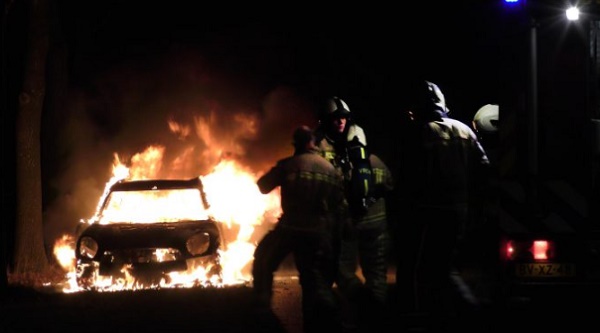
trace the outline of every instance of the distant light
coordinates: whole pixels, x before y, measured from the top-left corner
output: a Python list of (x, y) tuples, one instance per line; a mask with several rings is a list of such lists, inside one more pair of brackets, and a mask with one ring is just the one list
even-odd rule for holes
[(507, 8), (509, 8), (513, 9), (521, 7), (522, 5), (525, 1), (517, 0), (504, 0), (504, 3)]
[(508, 241), (505, 246), (504, 251), (505, 249), (505, 257), (508, 259), (513, 259), (515, 250), (514, 245), (512, 241)]
[(568, 20), (573, 21), (578, 20), (579, 18), (579, 9), (576, 7), (571, 7), (566, 10), (566, 16)]

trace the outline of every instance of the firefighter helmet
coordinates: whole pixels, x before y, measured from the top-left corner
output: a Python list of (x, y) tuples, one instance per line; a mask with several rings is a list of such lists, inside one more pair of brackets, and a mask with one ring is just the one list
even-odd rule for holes
[(491, 134), (497, 132), (499, 127), (499, 106), (496, 104), (486, 104), (479, 109), (474, 116), (472, 123), (475, 130), (482, 134)]
[(344, 117), (349, 118), (351, 113), (349, 108), (345, 101), (340, 98), (336, 96), (334, 96), (326, 99), (324, 105), (322, 106), (320, 118), (324, 119), (332, 117)]
[(428, 81), (426, 81), (427, 88), (429, 92), (429, 98), (431, 102), (432, 102), (436, 109), (444, 113), (449, 113), (449, 108), (448, 110), (444, 95), (438, 85), (432, 82)]
[(435, 120), (447, 116), (449, 112), (444, 95), (438, 85), (432, 82), (419, 77), (414, 78), (409, 78), (403, 83), (404, 97), (399, 100), (399, 107), (402, 111), (410, 113), (409, 118), (413, 120), (426, 121)]

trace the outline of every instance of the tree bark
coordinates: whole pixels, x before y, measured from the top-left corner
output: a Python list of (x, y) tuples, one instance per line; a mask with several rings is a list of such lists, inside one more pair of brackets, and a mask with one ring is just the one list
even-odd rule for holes
[(28, 4), (29, 31), (27, 37), (28, 49), (26, 53), (25, 73), (23, 87), (19, 95), (19, 108), (16, 121), (16, 163), (17, 185), (16, 230), (14, 270), (15, 275), (30, 276), (46, 272), (49, 266), (44, 244), (42, 213), (41, 158), (40, 140), (41, 120), (45, 95), (45, 73), (46, 61), (49, 45), (49, 2), (45, 0), (30, 0)]
[[(7, 25), (8, 14), (12, 4), (12, 0), (4, 1), (1, 26), (1, 43), (0, 48), (6, 52), (1, 52), (1, 69), (2, 77), (0, 95), (0, 99), (2, 102), (1, 108), (5, 110), (0, 116), (2, 127), (2, 155), (6, 155), (7, 150), (4, 145), (7, 141), (11, 143), (14, 136), (10, 137), (9, 129), (6, 125), (9, 121), (12, 125), (13, 118), (8, 106), (8, 86), (7, 61), (8, 57), (6, 51), (8, 46), (7, 37)], [(0, 260), (1, 267), (0, 278), (0, 291), (4, 294), (8, 284), (7, 268), (9, 267), (8, 252), (8, 223), (4, 222), (0, 227), (1, 234), (0, 243), (1, 241), (0, 250), (1, 255)], [(8, 185), (9, 183), (6, 179), (2, 179), (2, 194), (1, 198), (3, 207), (14, 207), (14, 205), (10, 204), (8, 198), (9, 194)], [(8, 176), (6, 177), (11, 177), (13, 169), (11, 167), (9, 172), (5, 172)], [(5, 215), (12, 220), (13, 215), (5, 211)]]

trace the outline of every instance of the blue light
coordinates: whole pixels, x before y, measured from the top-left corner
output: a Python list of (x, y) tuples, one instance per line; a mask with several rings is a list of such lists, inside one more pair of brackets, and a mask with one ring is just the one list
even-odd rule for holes
[(504, 3), (506, 7), (512, 8), (516, 8), (520, 7), (524, 4), (526, 0), (504, 0)]

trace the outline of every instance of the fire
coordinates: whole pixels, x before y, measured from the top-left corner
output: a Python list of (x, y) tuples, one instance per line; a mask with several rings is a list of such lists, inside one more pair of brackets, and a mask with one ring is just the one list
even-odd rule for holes
[(260, 193), (256, 185), (256, 177), (241, 168), (232, 160), (224, 160), (215, 168), (214, 172), (202, 178), (203, 183), (211, 206), (210, 211), (212, 216), (218, 220), (227, 223), (230, 229), (239, 228), (234, 241), (226, 241), (227, 247), (221, 256), (224, 267), (224, 279), (230, 283), (240, 278), (244, 278), (242, 272), (244, 268), (253, 258), (254, 245), (249, 242), (255, 230), (255, 226), (262, 223), (266, 212), (279, 211), (279, 196), (265, 196)]
[[(154, 288), (174, 288), (202, 286), (223, 286), (247, 283), (250, 279), (249, 264), (253, 259), (256, 238), (257, 226), (272, 221), (280, 214), (279, 201), (279, 193), (275, 192), (267, 195), (261, 194), (256, 185), (257, 176), (234, 161), (225, 159), (219, 162), (209, 174), (200, 176), (210, 205), (209, 215), (217, 221), (222, 222), (224, 227), (223, 232), (224, 243), (219, 251), (220, 275), (214, 274), (214, 263), (206, 262), (201, 259), (189, 261), (187, 271), (166, 273), (166, 277), (150, 281), (140, 281), (133, 278), (126, 266), (122, 271), (122, 276), (116, 278), (99, 275), (97, 271), (90, 277), (96, 290), (103, 291), (132, 290)], [(82, 226), (99, 220), (99, 211), (110, 187), (120, 179), (135, 180), (156, 178), (160, 173), (164, 148), (160, 146), (150, 146), (145, 151), (134, 156), (127, 167), (115, 152), (112, 177), (108, 180), (93, 217), (81, 220)], [(54, 254), (62, 268), (67, 272), (63, 292), (75, 292), (83, 290), (77, 284), (74, 236), (65, 234), (61, 239), (57, 240), (54, 246)], [(127, 220), (144, 222), (144, 215), (159, 207), (146, 207), (142, 210), (138, 209), (136, 218)], [(171, 254), (163, 249), (157, 249), (153, 257), (159, 261), (166, 260)], [(182, 204), (181, 211), (194, 217), (197, 212), (187, 212)], [(117, 209), (124, 207), (115, 207), (115, 214), (123, 214)], [(144, 198), (140, 197), (139, 202), (143, 204)], [(181, 202), (187, 199), (182, 197)]]
[(108, 194), (110, 187), (118, 181), (122, 179), (127, 179), (129, 176), (129, 168), (120, 162), (119, 155), (115, 153), (114, 156), (115, 159), (113, 165), (113, 169), (112, 176), (109, 180), (106, 185), (103, 193), (100, 199), (99, 199), (95, 213), (92, 219), (86, 221), (82, 220), (80, 221), (83, 222), (92, 223), (94, 217), (97, 217), (100, 212), (101, 206), (105, 199)]
[(58, 262), (63, 269), (70, 270), (75, 264), (75, 256), (73, 246), (74, 239), (72, 235), (64, 235), (56, 241), (53, 252)]

